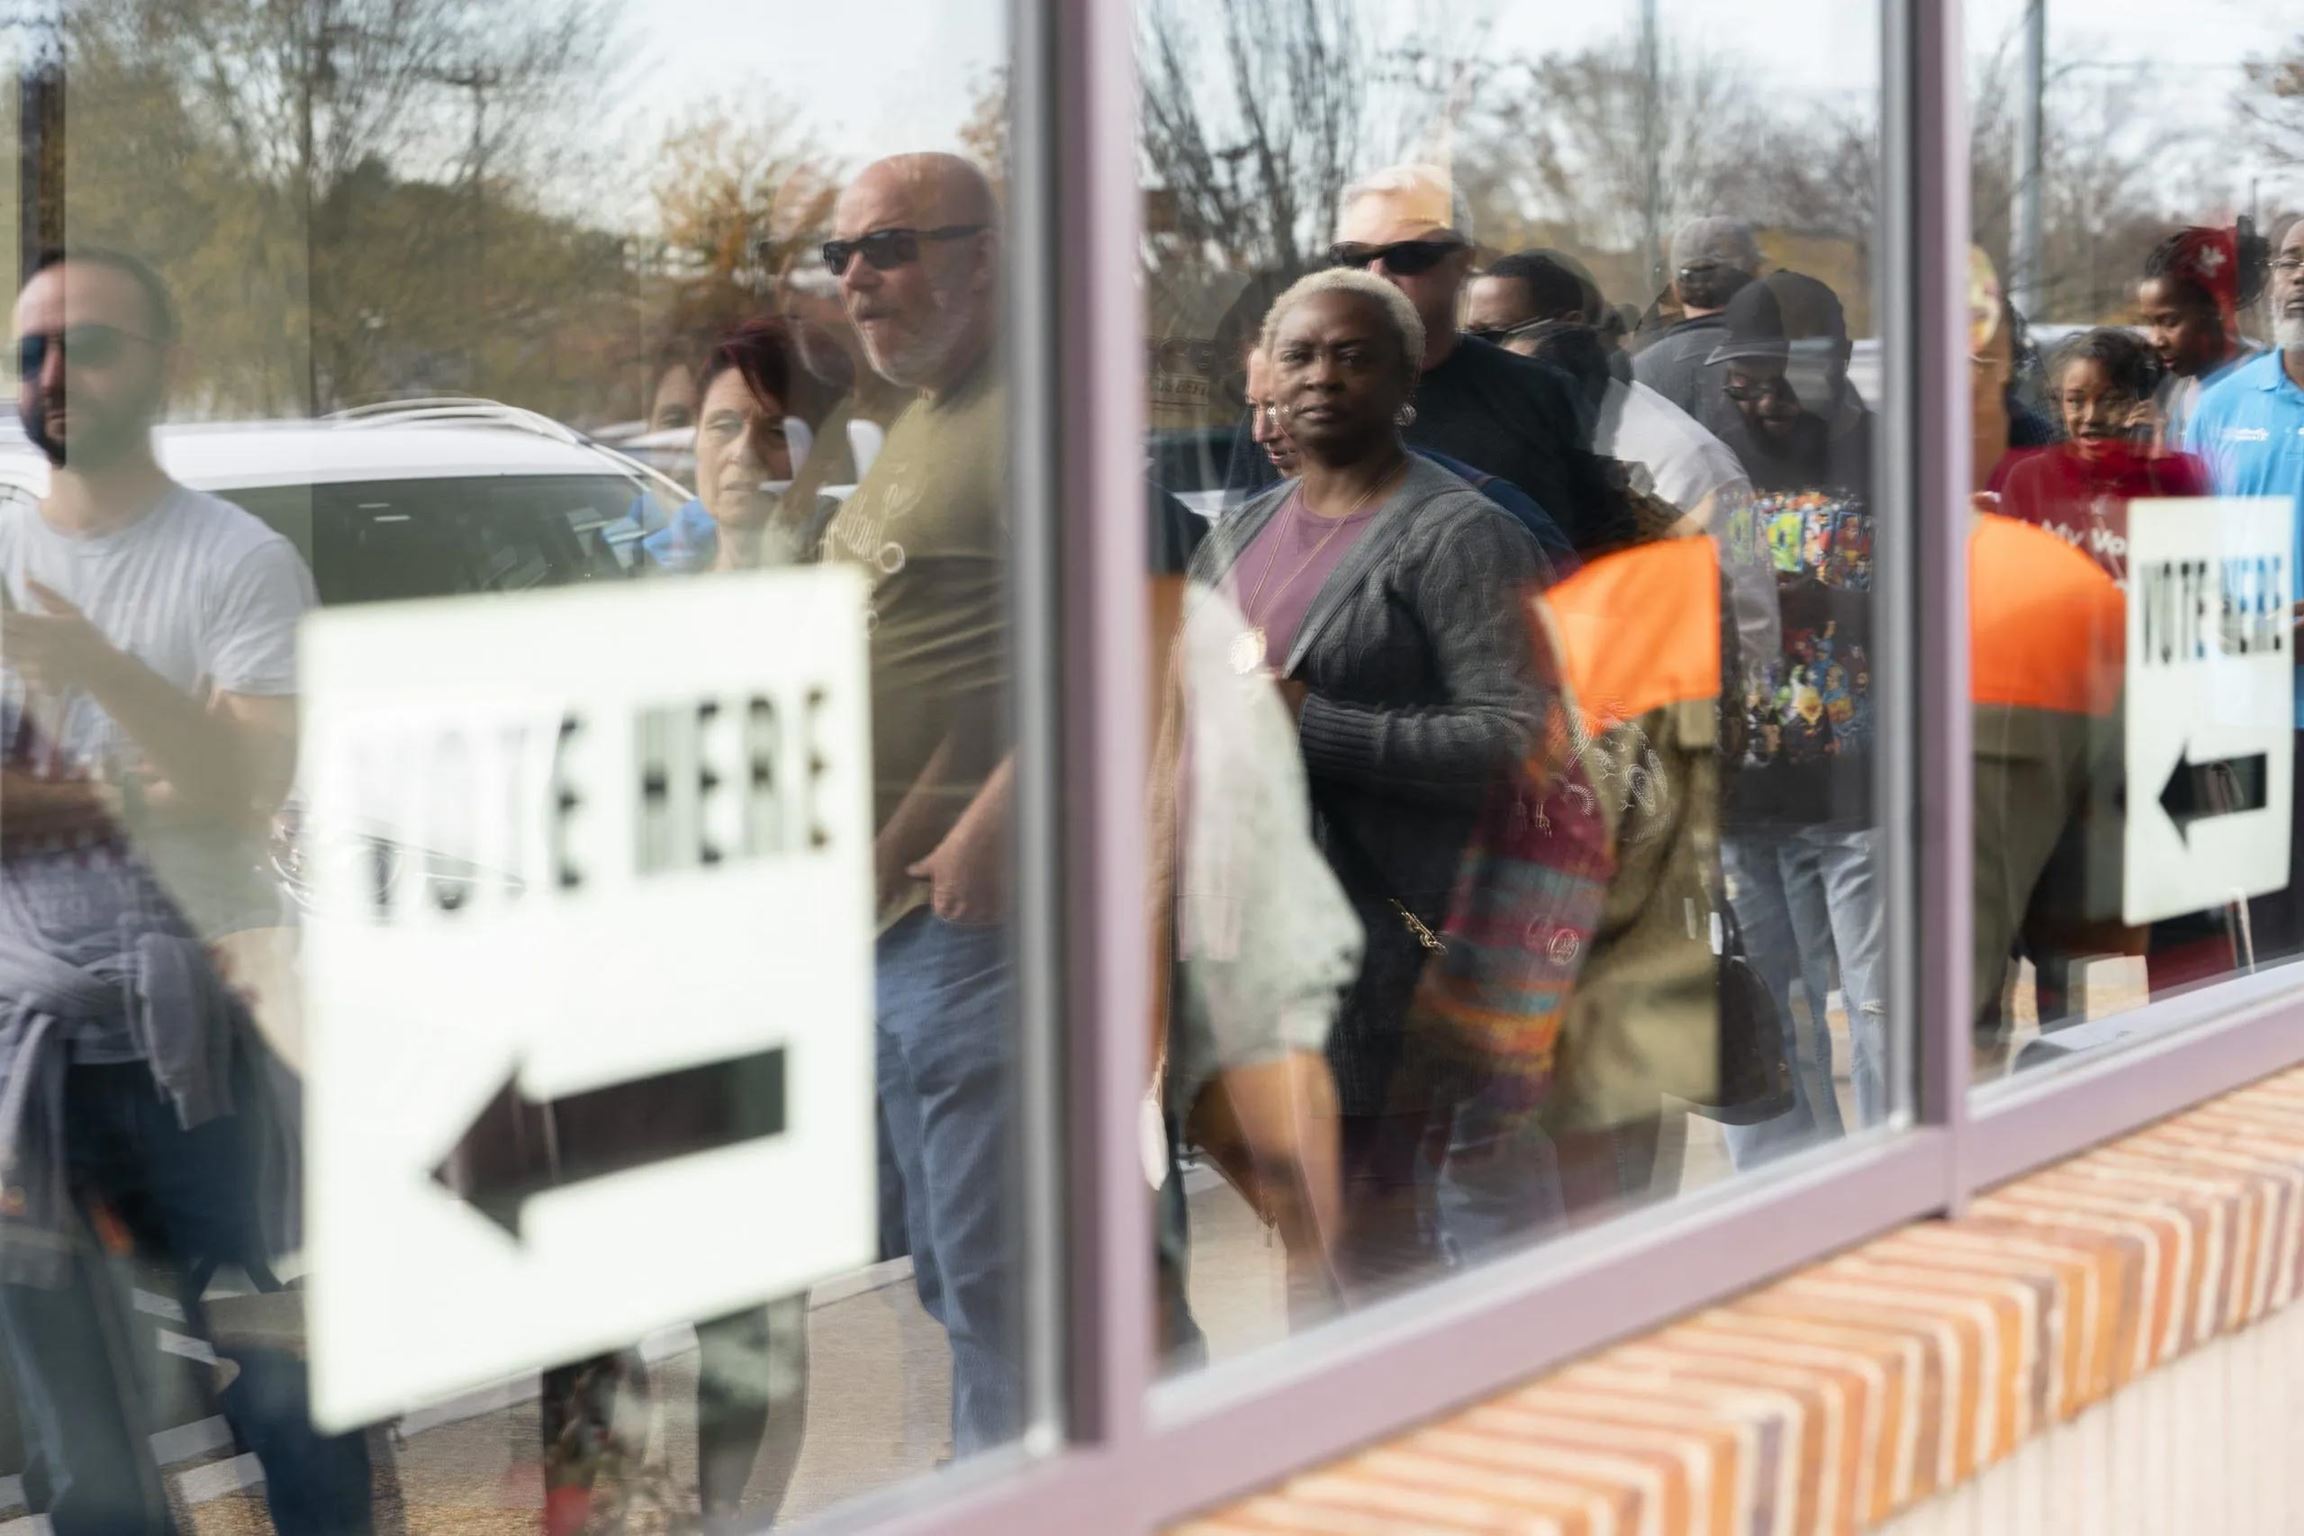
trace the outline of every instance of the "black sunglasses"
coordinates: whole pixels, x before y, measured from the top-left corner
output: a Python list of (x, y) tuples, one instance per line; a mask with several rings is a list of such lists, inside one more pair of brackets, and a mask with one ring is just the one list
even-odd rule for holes
[(93, 367), (108, 366), (118, 361), (128, 341), (148, 339), (106, 324), (90, 323), (70, 327), (54, 332), (29, 332), (18, 338), (16, 350), (19, 377), (32, 378), (40, 372), (52, 348), (62, 353), (67, 361)]
[(1402, 276), (1414, 276), (1430, 270), (1451, 253), (1467, 248), (1465, 240), (1452, 238), (1407, 240), (1378, 245), (1342, 241), (1329, 248), (1330, 265), (1359, 269), (1380, 261), (1389, 273)]
[(1464, 334), (1500, 346), (1513, 338), (1564, 326), (1573, 322), (1555, 317), (1525, 321), (1509, 326), (1466, 327)]
[(827, 268), (836, 276), (844, 274), (854, 256), (860, 253), (872, 268), (879, 271), (889, 271), (920, 259), (920, 241), (944, 241), (963, 238), (985, 231), (989, 225), (977, 223), (947, 226), (926, 230), (899, 227), (877, 230), (852, 240), (830, 240), (821, 245), (821, 254)]

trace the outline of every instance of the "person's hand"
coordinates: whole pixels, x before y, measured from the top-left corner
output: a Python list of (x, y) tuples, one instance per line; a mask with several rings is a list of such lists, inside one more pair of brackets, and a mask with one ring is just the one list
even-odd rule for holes
[(52, 589), (36, 581), (27, 582), (29, 594), (46, 612), (33, 614), (10, 611), (0, 614), (0, 656), (21, 673), (29, 684), (52, 691), (87, 687), (120, 653), (79, 609)]
[(927, 857), (909, 866), (906, 873), (931, 885), (931, 910), (940, 919), (957, 924), (984, 925), (998, 922), (1007, 914), (1007, 847), (993, 819), (966, 816)]
[(897, 901), (912, 878), (907, 871), (909, 861), (902, 850), (885, 829), (874, 841), (873, 849), (874, 885), (876, 909), (885, 912)]
[(221, 943), (210, 943), (204, 946), (209, 963), (220, 986), (253, 1015), (259, 1006), (259, 996), (253, 984), (240, 976), (230, 949)]
[(1278, 678), (1276, 685), (1292, 719), (1300, 725), (1310, 690), (1308, 684), (1297, 678)]

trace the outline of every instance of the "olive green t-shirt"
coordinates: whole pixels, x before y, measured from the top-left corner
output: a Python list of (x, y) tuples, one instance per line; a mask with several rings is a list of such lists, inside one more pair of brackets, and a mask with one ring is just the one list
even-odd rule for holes
[[(1009, 523), (1006, 499), (1005, 391), (989, 358), (952, 390), (915, 400), (892, 422), (879, 458), (825, 530), (822, 557), (859, 564), (870, 582), (869, 616), (876, 825), (884, 826), (916, 784), (929, 799), (931, 835), (939, 839), (967, 807), (1010, 746), (1005, 700)], [(921, 781), (932, 760), (949, 741), (949, 752), (930, 783)]]

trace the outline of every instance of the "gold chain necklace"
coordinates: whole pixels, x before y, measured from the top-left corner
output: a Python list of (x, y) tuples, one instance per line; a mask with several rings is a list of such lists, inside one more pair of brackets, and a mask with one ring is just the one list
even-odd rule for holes
[[(1229, 650), (1229, 661), (1235, 672), (1245, 677), (1268, 669), (1268, 632), (1254, 612), (1272, 575), (1280, 553), (1276, 541), (1253, 593), (1241, 607), (1249, 625), (1234, 638)], [(1397, 469), (1382, 475), (1320, 539), (1273, 595), (1275, 606), (1350, 521), (1395, 477)], [(1304, 498), (1300, 482), (1283, 510), (1292, 520)]]

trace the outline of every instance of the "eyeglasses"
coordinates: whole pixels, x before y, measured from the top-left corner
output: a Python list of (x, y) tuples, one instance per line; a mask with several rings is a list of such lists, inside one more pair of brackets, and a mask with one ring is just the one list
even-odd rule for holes
[(1380, 261), (1389, 273), (1402, 276), (1418, 275), (1430, 270), (1451, 253), (1466, 248), (1466, 241), (1452, 237), (1398, 241), (1381, 245), (1341, 241), (1330, 248), (1329, 259), (1332, 266), (1361, 269)]
[(1732, 376), (1723, 381), (1723, 391), (1730, 400), (1746, 403), (1761, 400), (1780, 393), (1786, 397), (1797, 400), (1797, 396), (1786, 379), (1780, 376), (1764, 380)]
[(889, 271), (920, 259), (920, 241), (947, 241), (972, 236), (989, 228), (988, 224), (974, 223), (923, 230), (901, 227), (876, 230), (853, 240), (829, 240), (822, 245), (821, 252), (826, 267), (836, 276), (844, 275), (853, 257), (859, 253), (875, 271)]
[(2270, 270), (2283, 276), (2293, 278), (2304, 274), (2304, 254), (2287, 253), (2271, 261)]
[(32, 378), (41, 371), (51, 349), (60, 351), (67, 361), (91, 367), (105, 367), (119, 361), (129, 341), (142, 341), (152, 344), (151, 339), (106, 324), (91, 323), (64, 328), (58, 332), (27, 332), (18, 339), (15, 351), (19, 377)]
[(1464, 334), (1492, 344), (1501, 345), (1510, 339), (1541, 331), (1548, 327), (1555, 327), (1568, 322), (1550, 318), (1528, 320), (1509, 326), (1466, 327)]

